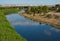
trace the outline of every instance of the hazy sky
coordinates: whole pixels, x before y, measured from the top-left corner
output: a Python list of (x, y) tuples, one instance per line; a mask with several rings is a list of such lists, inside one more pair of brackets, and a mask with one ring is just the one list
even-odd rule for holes
[(24, 5), (32, 4), (36, 4), (43, 5), (54, 4), (60, 4), (60, 0), (0, 0), (0, 4), (26, 4)]

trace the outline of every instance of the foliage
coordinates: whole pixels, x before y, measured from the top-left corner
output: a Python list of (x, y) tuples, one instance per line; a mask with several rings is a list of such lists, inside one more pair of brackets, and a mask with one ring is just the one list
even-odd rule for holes
[(41, 6), (39, 6), (38, 9), (38, 13), (40, 13), (40, 15), (43, 11)]
[(48, 7), (47, 6), (43, 6), (42, 9), (44, 14), (48, 13)]
[(60, 12), (60, 7), (58, 7), (57, 12)]
[(51, 18), (53, 16), (51, 14), (47, 14), (46, 17)]
[(38, 7), (34, 6), (36, 7), (31, 7), (31, 9), (29, 9), (28, 7), (27, 12), (30, 12), (34, 14), (36, 13), (40, 13), (41, 15), (41, 13), (45, 14), (49, 12), (49, 10), (48, 6), (36, 6)]

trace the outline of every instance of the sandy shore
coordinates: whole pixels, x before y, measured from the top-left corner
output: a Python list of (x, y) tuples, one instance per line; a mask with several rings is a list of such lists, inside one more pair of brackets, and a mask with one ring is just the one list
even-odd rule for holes
[(19, 15), (21, 15), (28, 18), (32, 20), (34, 20), (38, 22), (48, 24), (53, 26), (57, 28), (60, 28), (60, 20), (55, 19), (51, 18), (45, 18), (36, 14), (35, 15), (34, 17), (31, 13), (31, 15), (29, 14), (24, 14), (26, 13), (22, 14)]

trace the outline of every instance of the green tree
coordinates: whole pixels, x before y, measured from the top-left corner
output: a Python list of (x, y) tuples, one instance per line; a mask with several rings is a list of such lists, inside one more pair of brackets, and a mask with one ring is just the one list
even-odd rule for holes
[(35, 11), (36, 8), (35, 7), (31, 7), (30, 12), (34, 14), (32, 15), (35, 16), (35, 15), (36, 9)]
[(46, 13), (48, 13), (48, 7), (47, 6), (43, 6), (42, 8), (44, 16)]
[(60, 7), (58, 7), (57, 10), (57, 12), (60, 12)]
[(40, 13), (41, 14), (43, 10), (42, 11), (42, 6), (39, 6), (38, 9), (38, 13)]

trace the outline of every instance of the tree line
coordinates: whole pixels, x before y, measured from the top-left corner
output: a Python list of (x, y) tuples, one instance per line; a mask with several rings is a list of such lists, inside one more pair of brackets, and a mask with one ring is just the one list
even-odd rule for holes
[[(57, 5), (53, 6), (35, 6), (27, 7), (25, 11), (25, 13), (29, 14), (33, 14), (34, 17), (35, 14), (39, 14), (43, 16), (44, 15), (45, 16), (46, 14), (47, 17), (51, 17), (51, 14), (47, 14), (48, 12), (52, 12), (52, 11), (56, 12), (60, 12), (60, 5)], [(58, 17), (58, 16), (57, 15), (57, 17)]]

